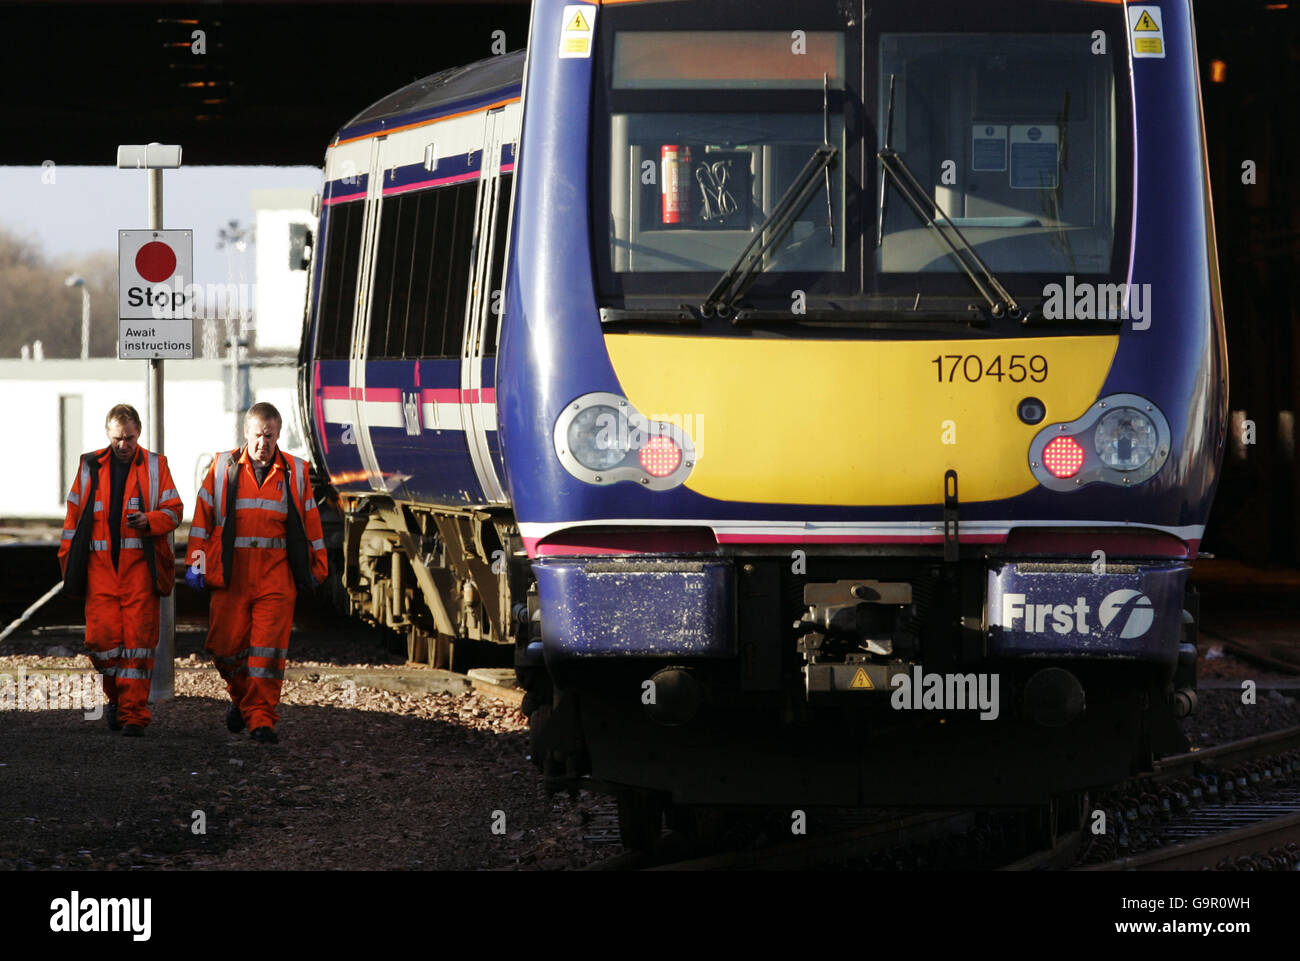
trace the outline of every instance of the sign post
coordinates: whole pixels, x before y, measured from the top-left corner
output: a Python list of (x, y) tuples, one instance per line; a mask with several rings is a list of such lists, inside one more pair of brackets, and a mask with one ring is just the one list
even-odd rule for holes
[[(148, 231), (119, 231), (119, 307), (131, 307), (130, 286), (124, 280), (129, 267), (134, 270), (137, 278), (148, 281), (168, 267), (168, 256), (157, 244), (171, 252), (172, 263), (165, 279), (176, 280), (181, 258), (167, 239), (157, 239), (163, 233), (190, 235), (189, 231), (163, 232), (162, 170), (181, 167), (181, 146), (152, 143), (145, 145), (120, 145), (117, 154), (117, 167), (127, 169), (148, 169)], [(192, 308), (180, 311), (180, 321), (169, 297), (167, 311), (159, 310), (157, 300), (164, 288), (158, 281), (147, 298), (149, 311), (142, 319), (119, 314), (119, 358), (149, 357), (148, 384), (149, 449), (161, 455), (164, 443), (163, 356), (193, 358)], [(150, 695), (151, 702), (169, 699), (174, 695), (174, 594), (160, 598), (159, 635)], [(141, 345), (157, 345), (175, 342), (188, 345), (174, 350), (160, 349), (128, 353), (124, 325), (133, 321), (142, 331), (155, 321), (176, 336), (178, 323), (184, 331), (184, 340), (173, 341), (157, 333), (133, 335)], [(184, 249), (187, 274), (179, 277), (181, 298), (187, 298), (186, 285), (193, 289), (192, 262), (192, 238), (191, 234)], [(155, 234), (140, 244), (129, 264), (123, 256), (124, 234)], [(168, 288), (175, 294), (175, 283)]]

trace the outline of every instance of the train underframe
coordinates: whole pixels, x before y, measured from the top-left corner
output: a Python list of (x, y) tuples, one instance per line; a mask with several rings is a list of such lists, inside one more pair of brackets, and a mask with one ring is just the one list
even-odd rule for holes
[(470, 509), (431, 508), (398, 502), (382, 495), (347, 496), (317, 500), (331, 508), (323, 515), (331, 567), (330, 585), (336, 610), (390, 631), (404, 640), (408, 660), (461, 672), (477, 666), (511, 666), (519, 628), (520, 603), (529, 588), (526, 557), (509, 513)]
[[(1187, 749), (1176, 719), (1195, 708), (1195, 595), (1187, 594), (1177, 635), (1160, 641), (1160, 656), (1001, 656), (991, 651), (986, 609), (989, 555), (973, 550), (945, 562), (941, 550), (904, 557), (836, 549), (792, 565), (790, 555), (626, 556), (528, 561), (509, 513), (418, 508), (376, 496), (343, 500), (330, 539), (339, 575), (336, 591), (349, 612), (405, 636), (408, 659), (450, 669), (514, 665), (527, 694), (532, 756), (554, 790), (590, 786), (618, 792), (629, 838), (665, 810), (718, 806), (1040, 805), (1144, 771), (1153, 757)], [(723, 644), (673, 652), (667, 636), (653, 654), (622, 643), (638, 625), (666, 624), (663, 609), (618, 618), (561, 649), (544, 635), (536, 571), (552, 563), (616, 579), (722, 571), (728, 587)], [(1087, 577), (1088, 565), (1080, 558), (1055, 558), (1055, 568)], [(662, 605), (675, 616), (681, 608), (669, 589)]]
[[(1153, 757), (1187, 750), (1176, 719), (1195, 709), (1195, 595), (1180, 598), (1186, 605), (1176, 634), (1161, 641), (1162, 657), (1109, 656), (992, 655), (985, 611), (988, 557), (973, 555), (950, 564), (937, 557), (858, 557), (842, 554), (807, 558), (807, 573), (791, 574), (789, 557), (735, 557), (737, 648), (731, 657), (575, 658), (549, 662), (545, 681), (554, 686), (533, 704), (534, 754), (557, 786), (587, 775), (618, 787), (636, 799), (636, 812), (695, 805), (884, 806), (912, 805), (1039, 806), (1146, 771)], [(1057, 561), (1053, 566), (1089, 572), (1088, 564)]]

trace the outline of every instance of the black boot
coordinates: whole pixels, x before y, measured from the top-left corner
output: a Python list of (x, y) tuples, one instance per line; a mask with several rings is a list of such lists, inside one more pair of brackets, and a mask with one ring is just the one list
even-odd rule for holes
[(136, 725), (126, 725), (123, 729), (123, 735), (127, 737), (142, 737), (144, 734), (144, 728)]
[(239, 710), (238, 706), (233, 703), (227, 707), (225, 722), (227, 729), (232, 733), (238, 733), (244, 729), (245, 723)]
[(111, 703), (105, 706), (105, 718), (108, 728), (113, 731), (118, 731), (122, 729), (122, 725), (118, 720), (118, 704)]
[(250, 736), (255, 741), (262, 743), (278, 743), (278, 737), (274, 729), (268, 726), (263, 726), (252, 731)]

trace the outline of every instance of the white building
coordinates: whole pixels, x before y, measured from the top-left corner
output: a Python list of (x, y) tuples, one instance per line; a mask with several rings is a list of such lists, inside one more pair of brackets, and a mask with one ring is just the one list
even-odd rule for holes
[[(9, 413), (9, 469), (0, 473), (0, 524), (5, 520), (63, 520), (66, 500), (81, 453), (105, 448), (104, 415), (117, 403), (133, 404), (144, 422), (141, 441), (148, 447), (147, 362), (110, 359), (87, 360), (0, 360), (0, 408)], [(231, 406), (228, 365), (218, 360), (170, 360), (164, 364), (164, 452), (185, 507), (185, 523), (192, 517), (197, 489), (215, 452), (243, 445), (241, 413)], [(296, 367), (287, 364), (251, 367), (249, 374), (251, 400), (272, 402), (284, 417), (280, 446), (289, 453), (310, 457), (296, 402)]]
[[(272, 402), (284, 417), (280, 447), (301, 457), (311, 456), (296, 402), (296, 357), (302, 332), (308, 270), (291, 268), (292, 238), (316, 227), (311, 190), (251, 190), (249, 199), (254, 212), (256, 282), (252, 328), (247, 339), (252, 358), (247, 367), (248, 392), (239, 389), (229, 363), (216, 357), (228, 352), (221, 320), (239, 327), (236, 313), (208, 321), (207, 343), (194, 352), (209, 359), (167, 360), (164, 369), (164, 451), (185, 507), (186, 523), (192, 516), (196, 492), (216, 451), (242, 446), (242, 414), (247, 405), (261, 401)], [(80, 454), (105, 447), (104, 416), (117, 403), (133, 404), (144, 419), (141, 441), (148, 448), (148, 362), (112, 359), (42, 360), (24, 347), (22, 359), (0, 359), (0, 402), (11, 418), (9, 469), (0, 476), (0, 520), (61, 522)]]
[(317, 220), (312, 214), (313, 192), (306, 190), (284, 189), (259, 189), (250, 191), (250, 203), (254, 212), (256, 288), (254, 331), (251, 346), (259, 353), (296, 354), (301, 339), (309, 270), (290, 269), (291, 239), (295, 225), (315, 231)]

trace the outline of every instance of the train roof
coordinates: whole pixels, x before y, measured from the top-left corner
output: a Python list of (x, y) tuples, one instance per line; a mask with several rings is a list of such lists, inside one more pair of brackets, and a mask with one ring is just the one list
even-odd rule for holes
[(427, 119), (442, 113), (470, 110), (489, 103), (503, 93), (522, 84), (525, 51), (521, 51), (490, 57), (471, 64), (448, 69), (418, 80), (382, 98), (351, 119), (338, 134), (338, 139), (348, 139), (391, 127)]

